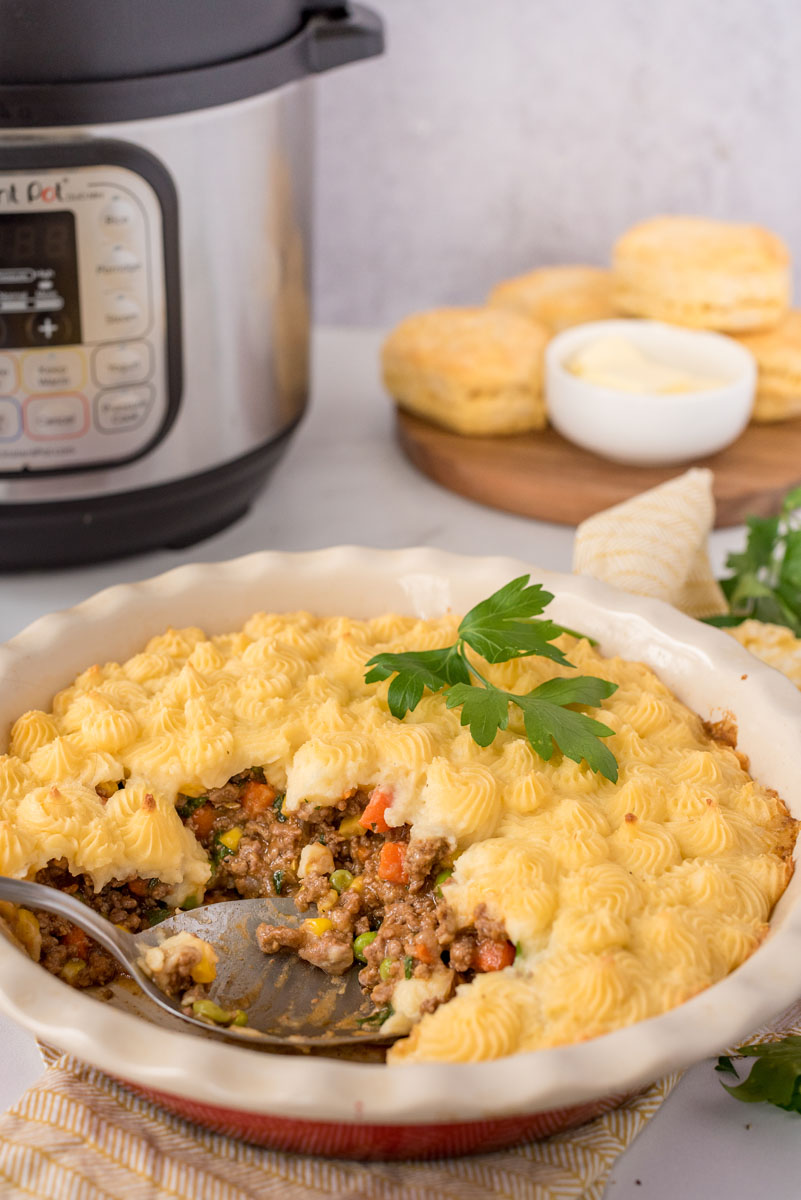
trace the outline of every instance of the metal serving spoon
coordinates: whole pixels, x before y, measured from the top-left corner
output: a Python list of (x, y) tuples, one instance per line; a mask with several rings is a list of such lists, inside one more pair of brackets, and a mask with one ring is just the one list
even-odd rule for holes
[[(266, 955), (259, 949), (254, 931), (261, 922), (296, 927), (309, 913), (300, 914), (290, 898), (269, 898), (224, 902), (177, 913), (157, 926), (134, 935), (122, 930), (70, 894), (39, 884), (0, 876), (0, 899), (59, 915), (74, 923), (116, 958), (146, 995), (169, 1013), (206, 1032), (241, 1043), (323, 1048), (395, 1040), (379, 1033), (374, 1008), (360, 988), (356, 969), (333, 978), (293, 954)], [(218, 953), (217, 975), (208, 997), (225, 1009), (243, 1008), (249, 1017), (247, 1027), (212, 1025), (183, 1010), (176, 998), (169, 997), (146, 975), (139, 964), (147, 948), (184, 929), (210, 943)]]

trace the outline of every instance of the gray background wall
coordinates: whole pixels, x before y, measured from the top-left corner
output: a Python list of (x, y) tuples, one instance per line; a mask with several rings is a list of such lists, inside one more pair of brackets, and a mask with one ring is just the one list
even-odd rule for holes
[(388, 49), (384, 58), (346, 68), (317, 82), (318, 146), (316, 293), (317, 321), (378, 325), (393, 322), (409, 311), (437, 303), (480, 301), (493, 281), (540, 264), (568, 259), (604, 263), (614, 237), (634, 220), (661, 211), (687, 211), (764, 223), (785, 237), (801, 261), (801, 4), (796, 0), (366, 0), (386, 18)]

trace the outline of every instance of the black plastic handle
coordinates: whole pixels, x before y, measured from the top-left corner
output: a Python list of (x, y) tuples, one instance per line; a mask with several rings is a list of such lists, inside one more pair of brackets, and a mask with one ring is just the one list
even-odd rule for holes
[(308, 66), (311, 73), (321, 73), (357, 60), (373, 57), (382, 53), (384, 47), (383, 26), (380, 18), (374, 11), (360, 4), (350, 4), (318, 15), (305, 27), (309, 34), (308, 43)]
[(24, 84), (18, 83), (0, 84), (0, 130), (94, 125), (160, 117), (219, 106), (267, 92), (313, 74), (380, 54), (384, 47), (381, 17), (360, 3), (312, 12), (296, 34), (275, 46), (245, 56), (192, 69), (126, 78)]

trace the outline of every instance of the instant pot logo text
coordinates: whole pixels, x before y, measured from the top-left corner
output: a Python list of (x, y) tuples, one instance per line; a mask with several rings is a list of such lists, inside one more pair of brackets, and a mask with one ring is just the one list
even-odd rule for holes
[(6, 184), (0, 183), (0, 206), (10, 206), (26, 203), (40, 202), (46, 204), (58, 203), (63, 202), (62, 187), (62, 181), (47, 181), (32, 179), (21, 187), (16, 181)]

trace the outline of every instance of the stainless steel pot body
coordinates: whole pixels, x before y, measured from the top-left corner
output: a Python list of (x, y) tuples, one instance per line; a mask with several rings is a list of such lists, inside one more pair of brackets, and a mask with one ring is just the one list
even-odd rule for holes
[[(85, 127), (0, 130), (0, 234), (5, 214), (8, 245), (59, 235), (46, 208), (74, 214), (80, 326), (48, 343), (48, 314), (36, 307), (59, 287), (59, 270), (35, 284), (52, 290), (29, 295), (31, 346), (27, 332), (0, 345), (0, 438), (0, 505), (24, 506), (138, 492), (214, 471), (279, 440), (299, 420), (307, 400), (311, 192), (312, 114), (309, 84), (303, 80), (248, 99), (170, 116)], [(141, 229), (126, 230), (126, 212), (140, 221)]]

